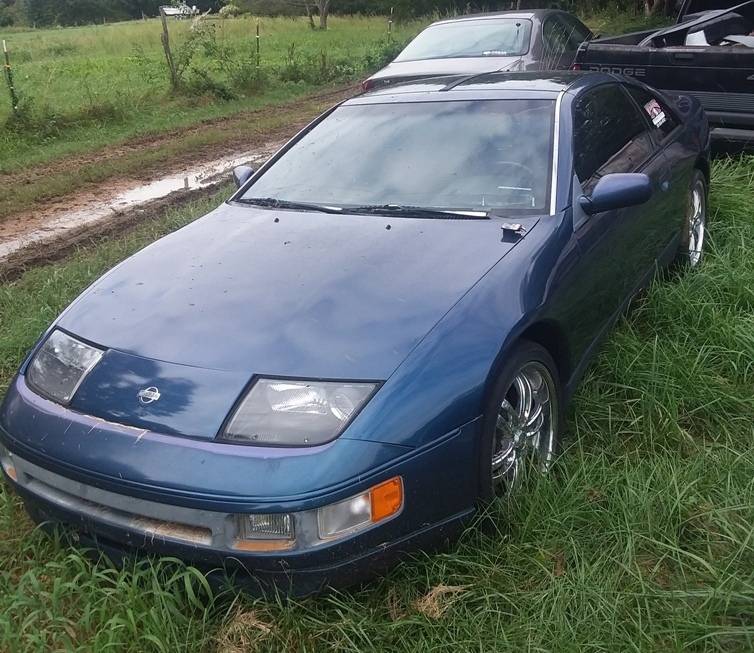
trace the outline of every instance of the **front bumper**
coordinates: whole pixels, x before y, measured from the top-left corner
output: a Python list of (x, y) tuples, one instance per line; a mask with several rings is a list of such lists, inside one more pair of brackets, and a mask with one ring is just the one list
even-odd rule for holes
[[(325, 551), (318, 552), (305, 548), (264, 554), (235, 551), (228, 540), (226, 527), (232, 515), (147, 501), (98, 489), (50, 472), (14, 455), (15, 478), (5, 477), (22, 498), (31, 518), (47, 527), (64, 526), (82, 546), (103, 553), (118, 565), (130, 556), (151, 555), (176, 557), (206, 572), (217, 582), (230, 580), (255, 592), (276, 590), (292, 596), (305, 596), (329, 587), (344, 587), (372, 577), (388, 568), (405, 554), (421, 548), (431, 548), (457, 535), (473, 514), (473, 508), (468, 508), (434, 523), (418, 523), (412, 531), (376, 545), (369, 544), (370, 532), (359, 534), (337, 544), (324, 546)], [(374, 527), (373, 531), (394, 531), (389, 522)]]
[(289, 557), (281, 558), (273, 568), (257, 557), (249, 555), (227, 557), (217, 552), (174, 542), (159, 536), (145, 538), (129, 530), (92, 520), (88, 515), (69, 510), (19, 489), (27, 511), (34, 521), (48, 530), (63, 526), (73, 542), (97, 556), (103, 554), (118, 566), (135, 557), (150, 555), (178, 558), (204, 572), (213, 585), (220, 587), (230, 584), (257, 594), (281, 593), (293, 597), (305, 597), (322, 591), (327, 588), (345, 588), (373, 578), (391, 567), (407, 554), (413, 551), (433, 549), (457, 537), (472, 516), (473, 509), (434, 524), (423, 526), (407, 536), (365, 550), (360, 553), (341, 559), (333, 555), (330, 561), (308, 566), (289, 566)]
[[(208, 495), (206, 491), (213, 479), (220, 489), (244, 489), (238, 478), (227, 479), (244, 466), (256, 472), (253, 448), (221, 444), (228, 451), (214, 461), (204, 444), (158, 434), (134, 435), (121, 427), (78, 415), (66, 416), (67, 410), (43, 405), (57, 416), (36, 412), (32, 427), (19, 428), (20, 438), (11, 428), (19, 416), (27, 416), (27, 402), (45, 402), (21, 393), (5, 404), (14, 410), (2, 414), (0, 441), (13, 455), (16, 477), (7, 479), (23, 498), (32, 517), (39, 522), (59, 523), (72, 527), (82, 541), (116, 559), (133, 553), (175, 556), (203, 570), (219, 569), (262, 589), (273, 586), (289, 594), (305, 595), (326, 586), (343, 586), (380, 572), (404, 552), (431, 545), (455, 534), (474, 511), (477, 493), (476, 464), (479, 420), (475, 420), (420, 449), (404, 449), (367, 472), (353, 478), (347, 457), (357, 444), (344, 442), (342, 452), (331, 446), (312, 456), (309, 463), (329, 468), (331, 485), (325, 488), (314, 483), (322, 474), (313, 471), (311, 492), (293, 497)], [(317, 527), (311, 511), (363, 492), (375, 484), (398, 475), (404, 483), (404, 509), (393, 518), (336, 541), (317, 541), (310, 532)], [(259, 512), (294, 514), (296, 539), (291, 549), (249, 552), (233, 546), (235, 516)], [(165, 478), (172, 478), (175, 461), (185, 461), (193, 450), (192, 466), (182, 465), (183, 487), (159, 487), (153, 474), (148, 488), (138, 479), (144, 468), (165, 470)], [(296, 458), (273, 458), (274, 469), (267, 469), (270, 487), (299, 470)], [(202, 475), (201, 495), (189, 492), (191, 480)], [(96, 437), (80, 440), (76, 434), (97, 427)], [(249, 490), (260, 487), (260, 478), (247, 473)], [(116, 471), (115, 462), (127, 461), (116, 477), (101, 470)], [(136, 452), (143, 451), (146, 457), (140, 470)], [(91, 452), (99, 452), (101, 464), (95, 465)], [(163, 458), (153, 459), (157, 450)], [(370, 443), (361, 443), (369, 451)]]

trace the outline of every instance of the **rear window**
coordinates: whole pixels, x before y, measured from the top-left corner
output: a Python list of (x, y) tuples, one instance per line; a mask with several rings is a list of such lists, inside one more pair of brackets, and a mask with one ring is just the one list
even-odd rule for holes
[(519, 56), (528, 52), (532, 25), (530, 20), (522, 19), (484, 19), (454, 22), (431, 26), (419, 34), (403, 51), (395, 60), (396, 62), (444, 58), (499, 56)]

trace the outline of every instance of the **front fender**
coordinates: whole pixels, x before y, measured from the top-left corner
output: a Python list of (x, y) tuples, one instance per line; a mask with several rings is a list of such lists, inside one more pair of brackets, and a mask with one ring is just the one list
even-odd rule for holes
[(557, 286), (557, 277), (571, 232), (570, 212), (544, 218), (454, 306), (413, 350), (349, 427), (343, 437), (416, 447), (424, 446), (440, 435), (480, 416), (483, 411), (487, 390), (507, 352), (528, 327), (548, 315), (549, 299)]

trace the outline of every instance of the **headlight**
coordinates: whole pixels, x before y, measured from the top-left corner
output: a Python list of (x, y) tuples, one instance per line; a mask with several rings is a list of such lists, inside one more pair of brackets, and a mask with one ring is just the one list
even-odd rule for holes
[(50, 335), (34, 357), (26, 372), (26, 379), (29, 385), (40, 394), (62, 404), (68, 404), (86, 376), (102, 357), (103, 351), (86, 344), (56, 329)]
[(233, 414), (221, 437), (228, 440), (253, 444), (264, 444), (286, 446), (313, 446), (327, 442), (338, 436), (371, 396), (377, 385), (373, 383), (355, 383), (279, 380), (260, 378), (254, 385)]

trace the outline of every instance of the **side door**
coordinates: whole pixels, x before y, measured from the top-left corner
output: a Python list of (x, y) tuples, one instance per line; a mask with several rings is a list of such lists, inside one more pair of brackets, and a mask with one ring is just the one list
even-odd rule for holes
[[(627, 303), (638, 288), (648, 277), (654, 267), (655, 251), (652, 231), (667, 172), (666, 164), (645, 120), (618, 82), (598, 86), (575, 99), (573, 113), (573, 142), (574, 162), (573, 197), (573, 230), (581, 256), (573, 271), (573, 289), (570, 294), (570, 327), (580, 342), (574, 342), (576, 352), (587, 346), (602, 329)], [(580, 209), (579, 196), (590, 194), (600, 179), (608, 173), (644, 172), (652, 180), (653, 194), (649, 201), (643, 205), (603, 212), (589, 216)]]
[(667, 166), (667, 181), (660, 199), (661, 206), (656, 215), (657, 244), (660, 249), (657, 258), (661, 259), (668, 245), (672, 244), (679, 235), (684, 223), (684, 218), (687, 210), (688, 194), (692, 173), (698, 152), (682, 139), (682, 123), (666, 100), (649, 89), (632, 83), (626, 83), (625, 88), (649, 124), (654, 137), (660, 147)]

